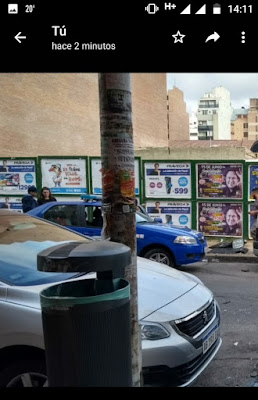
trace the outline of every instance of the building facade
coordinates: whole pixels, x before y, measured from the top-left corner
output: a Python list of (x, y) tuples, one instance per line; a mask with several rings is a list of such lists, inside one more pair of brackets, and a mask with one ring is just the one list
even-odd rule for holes
[[(59, 155), (76, 156), (83, 155), (100, 156), (100, 129), (98, 83), (98, 73), (1, 73), (0, 78), (0, 157), (32, 157), (42, 155)], [(148, 146), (159, 147), (168, 147), (166, 73), (143, 74), (131, 73), (132, 115), (134, 135), (134, 148), (140, 148)]]
[(258, 98), (249, 98), (250, 107), (246, 110), (243, 106), (241, 109), (234, 109), (233, 111), (231, 123), (231, 139), (237, 140), (248, 139), (254, 141), (258, 141)]
[(190, 140), (198, 140), (198, 119), (195, 112), (192, 112), (192, 113), (189, 120), (190, 134)]
[(186, 111), (186, 104), (184, 101), (184, 96), (181, 90), (174, 86), (172, 90), (168, 90), (168, 98), (167, 96), (168, 103), (168, 135), (169, 141), (180, 140), (189, 140), (189, 115)]
[(248, 139), (249, 136), (248, 131), (248, 110), (244, 108), (240, 108), (242, 109), (234, 109), (232, 114), (231, 125), (231, 139), (234, 140), (242, 140), (243, 138)]
[(250, 101), (250, 107), (248, 113), (248, 137), (252, 140), (258, 140), (258, 98), (251, 98)]
[(230, 99), (230, 92), (226, 88), (222, 87), (215, 87), (211, 92), (205, 93), (203, 97), (199, 100), (197, 116), (198, 120), (198, 140), (231, 140), (231, 119), (233, 108), (232, 110)]

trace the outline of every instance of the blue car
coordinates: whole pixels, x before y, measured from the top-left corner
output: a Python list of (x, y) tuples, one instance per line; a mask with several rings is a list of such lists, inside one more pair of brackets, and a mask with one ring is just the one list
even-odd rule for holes
[[(155, 261), (174, 267), (177, 267), (183, 264), (188, 264), (201, 261), (204, 257), (207, 244), (206, 240), (202, 233), (189, 229), (161, 223), (156, 221), (147, 215), (137, 211), (136, 218), (137, 255)], [(101, 213), (101, 201), (56, 201), (54, 202), (48, 202), (31, 210), (27, 214), (42, 218), (52, 222), (57, 223), (79, 233), (96, 238), (100, 238), (103, 221)]]

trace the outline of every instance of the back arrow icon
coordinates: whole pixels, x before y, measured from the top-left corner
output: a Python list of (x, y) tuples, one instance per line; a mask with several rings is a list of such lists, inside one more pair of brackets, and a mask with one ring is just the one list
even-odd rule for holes
[(21, 36), (20, 37), (21, 33), (20, 31), (15, 37), (16, 40), (20, 43), (21, 43), (21, 40), (19, 39), (26, 39), (26, 36)]
[(205, 43), (209, 41), (210, 40), (214, 40), (215, 43), (220, 37), (220, 35), (216, 32), (212, 33), (214, 34), (209, 35), (205, 41)]

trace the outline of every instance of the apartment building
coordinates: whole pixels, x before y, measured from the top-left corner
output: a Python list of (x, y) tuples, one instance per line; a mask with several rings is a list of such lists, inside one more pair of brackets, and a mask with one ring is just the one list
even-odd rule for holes
[(250, 105), (248, 109), (246, 109), (243, 107), (240, 109), (234, 109), (233, 111), (231, 123), (231, 139), (236, 140), (249, 139), (247, 140), (258, 141), (258, 98), (250, 98), (249, 101)]
[(198, 140), (231, 140), (231, 118), (233, 109), (231, 106), (230, 96), (230, 92), (226, 88), (222, 87), (216, 87), (212, 89), (212, 91), (204, 94), (200, 99), (198, 105), (198, 110), (197, 114), (198, 122)]
[(250, 107), (248, 113), (248, 138), (252, 140), (258, 140), (258, 98), (251, 98), (250, 101)]
[(248, 109), (243, 108), (239, 109), (234, 109), (232, 114), (231, 123), (231, 139), (234, 140), (242, 140), (243, 138), (247, 139), (249, 138), (248, 129)]

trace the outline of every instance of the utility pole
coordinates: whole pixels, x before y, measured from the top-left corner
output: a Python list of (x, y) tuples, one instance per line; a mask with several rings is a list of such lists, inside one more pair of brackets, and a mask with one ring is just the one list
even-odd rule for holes
[(140, 386), (141, 366), (141, 340), (138, 321), (137, 267), (136, 242), (136, 232), (135, 213), (136, 209), (135, 200), (134, 150), (133, 141), (132, 111), (131, 94), (130, 73), (99, 73), (99, 94), (100, 116), (101, 149), (102, 171), (102, 190), (103, 218), (102, 239), (110, 238), (111, 241), (122, 243), (131, 248), (132, 263), (125, 270), (125, 277), (130, 283), (130, 294), (131, 298), (130, 305), (131, 330), (132, 374), (133, 386)]

